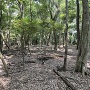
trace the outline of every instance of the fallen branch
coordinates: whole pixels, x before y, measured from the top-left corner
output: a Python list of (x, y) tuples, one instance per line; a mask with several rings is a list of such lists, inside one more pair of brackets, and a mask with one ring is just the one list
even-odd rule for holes
[(73, 90), (77, 90), (75, 86), (74, 88), (74, 85), (69, 82), (65, 77), (61, 76), (59, 72), (57, 70), (53, 69), (53, 70), (64, 82), (67, 86)]
[(34, 61), (25, 61), (25, 64), (30, 63), (37, 63)]

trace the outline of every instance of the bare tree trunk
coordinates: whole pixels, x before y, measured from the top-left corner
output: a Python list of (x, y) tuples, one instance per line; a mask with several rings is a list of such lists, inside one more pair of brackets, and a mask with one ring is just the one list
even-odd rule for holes
[(24, 69), (24, 65), (25, 59), (24, 61), (24, 56), (25, 52), (24, 54), (25, 45), (24, 34), (24, 29), (21, 36), (21, 49), (23, 62), (23, 67)]
[(59, 47), (60, 49), (61, 41), (61, 31), (59, 29)]
[(88, 54), (90, 47), (90, 39), (89, 41), (90, 37), (90, 33), (89, 20), (89, 9), (88, 0), (82, 0), (83, 11), (82, 20), (82, 29), (80, 41), (80, 47), (78, 51), (79, 51), (77, 58), (77, 60), (75, 70), (76, 72), (80, 72), (84, 75), (86, 71), (87, 66), (86, 68), (86, 66), (88, 57), (87, 59), (88, 55)]
[(2, 50), (3, 44), (2, 35), (0, 33), (0, 50), (2, 54)]
[[(57, 20), (58, 16), (60, 12), (60, 8), (59, 10), (60, 5), (59, 7), (60, 2), (59, 0), (57, 4), (54, 0), (50, 1), (52, 2), (49, 1), (50, 7), (50, 12), (51, 20), (54, 21), (54, 24)], [(54, 27), (53, 29), (54, 41), (54, 50), (57, 50), (57, 34), (55, 30), (54, 31)], [(57, 9), (54, 16), (53, 15), (52, 11), (51, 10), (54, 5)], [(52, 6), (52, 4), (53, 4), (53, 5)]]
[(10, 0), (8, 0), (7, 3), (8, 7), (7, 12), (8, 10), (7, 17), (7, 22), (8, 20), (7, 28), (8, 26), (7, 31), (7, 38), (6, 36), (7, 40), (7, 43), (10, 48), (10, 25), (11, 21), (10, 16), (11, 16), (10, 9)]
[[(30, 48), (32, 44), (32, 34), (31, 36), (29, 32), (28, 36), (29, 40), (28, 41), (28, 49), (30, 56), (31, 54), (31, 49)], [(32, 24), (32, 0), (28, 1), (30, 2), (30, 14), (29, 12), (30, 16), (30, 21)], [(31, 29), (31, 28), (30, 27), (30, 29)]]
[(53, 30), (54, 40), (54, 49), (56, 52), (57, 48), (57, 35), (56, 30)]
[(43, 40), (44, 34), (44, 33), (41, 29), (40, 36), (40, 46), (41, 48), (44, 43), (44, 38)]
[(65, 44), (65, 39), (64, 32), (62, 36), (63, 40), (63, 48)]
[(50, 45), (50, 41), (51, 33), (49, 33), (46, 41), (46, 45), (49, 46)]
[[(2, 8), (0, 8), (0, 50), (2, 53), (2, 39), (1, 30), (2, 26), (1, 28), (2, 22)], [(0, 7), (2, 7), (2, 1), (0, 1)]]
[(68, 48), (68, 44), (67, 46), (68, 42), (68, 0), (66, 0), (66, 24), (65, 37), (65, 52), (64, 61), (63, 70), (66, 70), (67, 62), (67, 58)]
[[(21, 38), (20, 43), (21, 41), (21, 49), (23, 62), (23, 67), (24, 69), (24, 65), (25, 59), (24, 61), (24, 56), (25, 52), (24, 54), (25, 45), (24, 32), (24, 28), (22, 31)], [(17, 0), (17, 3), (20, 10), (20, 18), (23, 19), (24, 17), (24, 5), (23, 1), (21, 1)]]
[(79, 48), (80, 36), (79, 23), (79, 0), (76, 0), (77, 6), (77, 16), (76, 20), (77, 28), (77, 50)]

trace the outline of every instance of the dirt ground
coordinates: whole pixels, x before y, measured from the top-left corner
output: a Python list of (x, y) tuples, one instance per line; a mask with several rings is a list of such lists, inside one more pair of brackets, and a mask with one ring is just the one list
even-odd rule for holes
[[(28, 52), (27, 50), (25, 53), (25, 63), (23, 67), (23, 64), (22, 55), (19, 50), (9, 51), (4, 51), (4, 57), (6, 64), (7, 62), (9, 73), (9, 77), (6, 77), (5, 74), (3, 66), (1, 60), (0, 63), (0, 90), (66, 90), (66, 86), (64, 82), (53, 72), (53, 68), (54, 69), (59, 66), (61, 67), (63, 66), (64, 56), (64, 48), (62, 47), (56, 51), (52, 50), (52, 48), (50, 47), (46, 47), (46, 51), (45, 53), (43, 49), (44, 48), (35, 47), (37, 46), (32, 46), (31, 51), (31, 56)], [(75, 73), (74, 70), (76, 60), (77, 52), (76, 47), (74, 46), (69, 46), (68, 54), (67, 71), (65, 72), (61, 71), (60, 74), (63, 76), (67, 77), (68, 81), (70, 81), (77, 89), (78, 90), (90, 90), (90, 76), (86, 75), (88, 76), (81, 77), (83, 76), (79, 73)], [(89, 66), (89, 60), (87, 65)], [(89, 69), (88, 71), (90, 72)], [(46, 53), (46, 56), (45, 54)]]

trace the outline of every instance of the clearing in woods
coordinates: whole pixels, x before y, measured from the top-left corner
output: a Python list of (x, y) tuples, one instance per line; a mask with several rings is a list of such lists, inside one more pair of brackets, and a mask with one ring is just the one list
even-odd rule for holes
[[(7, 62), (9, 73), (9, 77), (6, 77), (5, 74), (1, 60), (0, 62), (0, 90), (65, 90), (66, 86), (65, 84), (60, 77), (56, 75), (56, 73), (52, 70), (59, 66), (61, 67), (63, 66), (64, 56), (64, 48), (62, 47), (56, 51), (52, 50), (52, 48), (51, 47), (47, 47), (46, 46), (45, 51), (43, 47), (41, 48), (37, 46), (32, 46), (31, 51), (31, 55), (27, 52), (29, 51), (25, 51), (25, 63), (23, 67), (22, 59), (22, 55), (19, 50), (10, 51), (4, 50), (4, 57), (6, 64)], [(60, 74), (73, 84), (77, 89), (78, 90), (90, 90), (89, 85), (90, 87), (90, 79), (89, 75), (88, 75), (84, 77), (79, 73), (75, 73), (74, 70), (76, 60), (77, 52), (76, 47), (74, 46), (69, 46), (68, 53), (68, 57), (67, 70), (66, 72), (60, 71)], [(89, 68), (89, 61), (87, 64)], [(90, 72), (89, 69), (88, 72)]]

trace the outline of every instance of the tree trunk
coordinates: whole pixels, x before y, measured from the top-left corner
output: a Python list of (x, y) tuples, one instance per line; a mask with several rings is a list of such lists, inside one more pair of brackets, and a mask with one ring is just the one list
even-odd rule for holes
[(65, 39), (64, 32), (62, 36), (63, 40), (63, 48), (65, 45)]
[(3, 44), (2, 35), (0, 33), (0, 50), (2, 54), (2, 50)]
[[(24, 69), (24, 64), (25, 60), (24, 57), (25, 51), (24, 53), (25, 47), (25, 41), (24, 34), (25, 30), (23, 28), (22, 32), (21, 37), (20, 43), (21, 41), (21, 49), (23, 62), (23, 67)], [(24, 2), (19, 0), (17, 0), (18, 6), (20, 10), (20, 19), (23, 19), (24, 17)]]
[(61, 41), (61, 31), (59, 31), (59, 47), (60, 49)]
[(89, 11), (88, 0), (82, 0), (83, 11), (82, 20), (82, 29), (80, 41), (80, 47), (78, 51), (79, 51), (77, 58), (77, 60), (75, 70), (76, 72), (80, 72), (84, 75), (86, 71), (86, 67), (87, 59), (88, 55), (87, 57), (90, 47), (90, 39), (89, 41), (90, 37), (90, 33), (89, 22)]
[(21, 36), (21, 49), (23, 62), (23, 67), (24, 69), (24, 64), (25, 60), (24, 58), (25, 50), (24, 52), (25, 48), (25, 44), (24, 35), (24, 29)]
[(66, 0), (66, 24), (65, 37), (65, 52), (64, 61), (63, 70), (66, 70), (67, 62), (67, 57), (68, 47), (67, 42), (68, 44), (68, 0)]
[(57, 48), (57, 35), (56, 30), (53, 30), (54, 40), (54, 49), (56, 52)]
[(41, 29), (40, 34), (40, 42), (39, 40), (40, 44), (40, 47), (42, 47), (43, 43), (43, 39), (44, 33)]
[[(2, 8), (0, 8), (0, 50), (2, 53), (2, 38), (1, 31), (2, 19)], [(0, 7), (2, 7), (2, 0), (0, 3)]]
[(10, 48), (10, 26), (11, 20), (10, 15), (11, 17), (10, 8), (10, 0), (7, 1), (8, 8), (7, 11), (8, 9), (7, 16), (7, 23), (8, 21), (7, 28), (7, 37), (5, 38), (7, 38), (6, 42)]
[(76, 0), (77, 6), (77, 16), (76, 20), (77, 28), (77, 50), (79, 48), (80, 36), (79, 23), (79, 0)]
[[(59, 3), (57, 3), (53, 1), (50, 2), (49, 0), (50, 8), (50, 12), (51, 20), (55, 23), (57, 20), (58, 16), (60, 12), (59, 5), (60, 1), (57, 2)], [(54, 41), (54, 50), (57, 50), (57, 36), (56, 29), (55, 31), (53, 27), (53, 29)], [(52, 10), (51, 12), (51, 8), (54, 6), (57, 8), (54, 16), (53, 15)], [(53, 2), (53, 6), (52, 4)]]
[(51, 31), (47, 37), (46, 44), (47, 46), (51, 45), (50, 42), (51, 44), (50, 40), (51, 36)]

